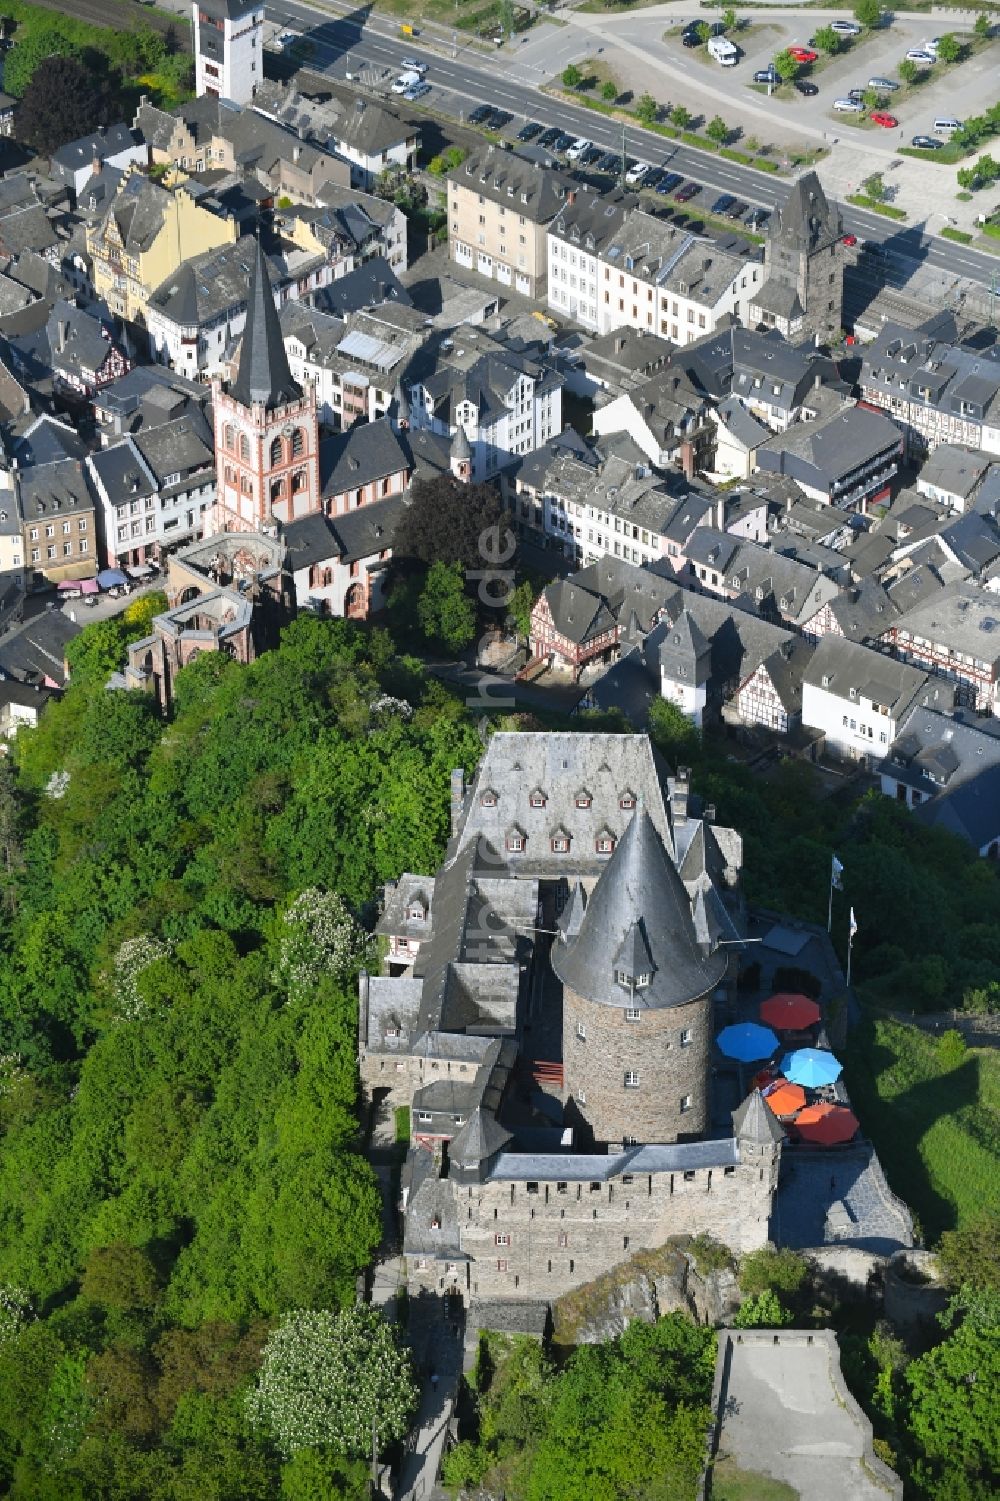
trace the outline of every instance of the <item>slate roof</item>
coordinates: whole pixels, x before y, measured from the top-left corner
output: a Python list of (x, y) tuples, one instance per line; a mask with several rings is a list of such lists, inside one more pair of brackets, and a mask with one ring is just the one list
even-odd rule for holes
[(992, 719), (984, 720), (965, 719), (959, 714), (952, 716), (918, 704), (903, 721), (880, 769), (881, 773), (920, 791), (929, 798), (979, 775), (986, 768), (1000, 764), (1000, 722)]
[(0, 636), (0, 673), (26, 683), (40, 682), (47, 676), (60, 686), (65, 684), (64, 658), (66, 645), (77, 636), (82, 628), (57, 609), (48, 609), (33, 618), (13, 627)]
[(955, 787), (947, 789), (914, 810), (914, 817), (929, 827), (945, 830), (966, 839), (977, 851), (1000, 836), (1000, 765), (994, 764), (975, 773)]
[(203, 416), (197, 409), (175, 419), (147, 429), (136, 435), (135, 445), (161, 488), (166, 484), (167, 476), (175, 473), (180, 476), (180, 483), (188, 483), (192, 475), (197, 475), (213, 466), (214, 458), (214, 444), (212, 435)]
[(71, 173), (85, 166), (90, 166), (95, 159), (102, 161), (135, 147), (138, 143), (137, 137), (123, 121), (113, 125), (102, 127), (90, 134), (58, 147), (51, 155), (52, 165)]
[(752, 294), (751, 305), (789, 322), (793, 322), (804, 314), (804, 310), (795, 287), (770, 277)]
[(156, 481), (130, 435), (121, 442), (100, 450), (89, 456), (87, 462), (112, 506), (121, 507), (136, 499), (152, 496), (158, 491)]
[(408, 469), (410, 457), (400, 442), (390, 418), (384, 417), (373, 422), (363, 423), (321, 440), (319, 455), (321, 493), (324, 498), (350, 492), (374, 481), (390, 477)]
[(818, 641), (812, 659), (805, 672), (805, 682), (832, 694), (845, 702), (863, 698), (885, 707), (896, 722), (928, 688), (928, 674), (922, 670), (869, 648), (833, 635), (825, 635)]
[(608, 1181), (624, 1174), (654, 1174), (730, 1166), (739, 1163), (738, 1145), (733, 1137), (695, 1142), (638, 1146), (614, 1154), (523, 1153), (507, 1152), (501, 1154), (489, 1175), (489, 1181)]
[(933, 487), (951, 495), (957, 495), (963, 501), (969, 500), (990, 465), (990, 458), (982, 453), (950, 444), (939, 444), (927, 457), (921, 467), (917, 481), (918, 491), (923, 486)]
[(458, 167), (448, 173), (448, 181), (459, 188), (482, 196), (511, 210), (536, 225), (547, 224), (571, 198), (577, 187), (572, 179), (557, 172), (544, 170), (515, 152), (495, 151), (491, 146), (486, 152), (471, 155)]
[(750, 453), (771, 436), (770, 430), (747, 410), (735, 395), (720, 403), (716, 410), (718, 422)]
[(287, 548), (288, 567), (295, 571), (334, 560), (349, 563), (371, 557), (391, 549), (394, 533), (405, 504), (404, 496), (397, 495), (363, 505), (341, 516), (328, 517), (323, 513), (314, 513), (291, 522), (282, 528), (282, 536)]
[(785, 1133), (780, 1123), (768, 1107), (759, 1089), (747, 1096), (732, 1115), (734, 1135), (738, 1140), (746, 1140), (758, 1145), (767, 1145), (784, 1141)]
[(901, 431), (887, 416), (855, 405), (824, 421), (800, 422), (773, 436), (758, 449), (757, 460), (761, 468), (779, 468), (784, 454), (793, 454), (811, 466), (820, 479), (832, 485), (847, 478), (863, 465), (900, 446), (902, 441)]
[(566, 579), (557, 579), (545, 588), (544, 597), (552, 617), (553, 625), (558, 634), (576, 645), (583, 645), (615, 627), (615, 619), (601, 598), (578, 584)]
[[(148, 306), (177, 325), (198, 327), (228, 311), (236, 311), (247, 303), (256, 263), (258, 242), (251, 235), (244, 235), (237, 242), (186, 260), (153, 291)], [(265, 256), (267, 275), (273, 289), (282, 278)]]
[(382, 254), (370, 258), (343, 277), (338, 278), (327, 286), (319, 289), (313, 294), (312, 303), (318, 311), (343, 317), (352, 312), (376, 307), (386, 302), (395, 302), (404, 306), (413, 306), (411, 295)]
[(667, 618), (654, 627), (645, 640), (643, 650), (647, 665), (658, 681), (660, 676), (659, 661), (661, 647), (672, 626), (672, 621), (682, 608), (688, 610), (712, 645), (711, 680), (719, 689), (742, 682), (776, 651), (789, 646), (795, 638), (792, 632), (739, 607), (735, 603), (677, 588), (666, 600)]
[[(705, 953), (696, 937), (687, 890), (649, 815), (640, 801), (591, 893), (578, 935), (572, 939), (560, 938), (551, 950), (551, 964), (558, 978), (575, 993), (595, 1003), (620, 1008), (658, 1009), (685, 1004), (715, 988), (725, 974), (728, 960), (723, 952)], [(648, 985), (621, 985), (617, 977), (623, 971), (634, 977), (652, 973)]]
[(960, 583), (940, 591), (933, 597), (905, 612), (895, 623), (896, 630), (938, 645), (947, 645), (954, 651), (992, 665), (1000, 660), (1000, 601), (972, 584)]
[(86, 446), (72, 427), (48, 414), (44, 414), (33, 419), (16, 440), (12, 448), (12, 453), (22, 470), (36, 464), (45, 464), (65, 458), (83, 459), (87, 451)]
[(331, 130), (332, 142), (340, 151), (351, 150), (362, 156), (380, 156), (395, 147), (410, 140), (417, 132), (414, 126), (365, 97), (359, 97), (339, 115)]
[(861, 379), (862, 389), (871, 389), (896, 397), (904, 395), (908, 402), (976, 421), (994, 419), (1000, 411), (1000, 350), (995, 346), (981, 350), (947, 342), (926, 329), (910, 330), (890, 321), (865, 348)]
[(20, 495), (23, 514), (26, 522), (56, 516), (62, 517), (93, 509), (94, 502), (86, 483), (83, 464), (77, 459), (66, 458), (48, 464), (38, 465), (22, 473), (20, 477)]
[(768, 238), (785, 240), (812, 253), (823, 246), (839, 240), (843, 233), (842, 219), (838, 206), (828, 201), (816, 171), (808, 171), (795, 180), (784, 203), (776, 209), (768, 227)]
[(302, 390), (292, 377), (285, 349), (263, 246), (258, 239), (251, 280), (247, 319), (242, 338), (237, 375), (230, 388), (230, 395), (245, 407), (259, 401), (269, 409), (300, 399)]
[(711, 647), (710, 643), (692, 616), (686, 609), (682, 609), (663, 640), (660, 650), (660, 661), (661, 671), (667, 680), (700, 686), (706, 682), (710, 673)]

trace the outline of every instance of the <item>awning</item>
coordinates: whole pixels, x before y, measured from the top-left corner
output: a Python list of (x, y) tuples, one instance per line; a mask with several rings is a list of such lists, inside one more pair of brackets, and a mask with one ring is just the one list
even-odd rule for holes
[(108, 589), (126, 584), (127, 580), (125, 574), (119, 569), (108, 568), (100, 572), (97, 577), (97, 582), (101, 589)]
[(80, 589), (83, 594), (96, 594), (100, 592), (98, 583), (95, 578), (88, 578), (80, 581)]
[(136, 580), (146, 579), (152, 576), (154, 572), (153, 568), (146, 564), (135, 565), (127, 566), (125, 571), (129, 578)]

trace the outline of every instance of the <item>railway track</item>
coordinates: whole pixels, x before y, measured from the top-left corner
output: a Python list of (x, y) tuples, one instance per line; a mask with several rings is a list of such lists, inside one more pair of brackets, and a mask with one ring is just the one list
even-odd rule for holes
[(124, 31), (132, 31), (143, 25), (164, 32), (172, 30), (176, 40), (177, 50), (191, 53), (192, 47), (190, 23), (179, 17), (172, 17), (136, 0), (31, 0), (37, 6), (98, 26)]

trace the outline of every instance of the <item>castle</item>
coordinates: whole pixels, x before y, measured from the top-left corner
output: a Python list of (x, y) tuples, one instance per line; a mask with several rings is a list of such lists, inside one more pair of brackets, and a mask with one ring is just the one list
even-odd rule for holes
[(741, 1254), (767, 1241), (784, 1133), (757, 1092), (748, 1096), (723, 1126), (713, 1114), (709, 1063), (717, 1011), (735, 982), (743, 919), (740, 836), (693, 813), (685, 771), (666, 776), (646, 735), (499, 733), (492, 738), (471, 787), (459, 771), (452, 777), (452, 838), (437, 877), (405, 876), (388, 890), (378, 931), (387, 941), (386, 975), (360, 977), (360, 1062), (365, 1088), (411, 1108), (411, 1143), (403, 1175), (404, 1251), (409, 1286), (473, 1298), (552, 1299), (675, 1234), (708, 1232)]

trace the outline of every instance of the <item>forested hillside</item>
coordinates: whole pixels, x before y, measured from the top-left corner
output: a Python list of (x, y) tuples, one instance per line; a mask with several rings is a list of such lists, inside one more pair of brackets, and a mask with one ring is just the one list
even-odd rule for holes
[(370, 915), (382, 882), (406, 869), (433, 870), (447, 838), (449, 770), (475, 764), (481, 745), (461, 706), (396, 655), (387, 636), (305, 618), (286, 631), (281, 648), (248, 667), (208, 654), (179, 677), (174, 721), (164, 724), (145, 695), (106, 692), (103, 681), (116, 627), (92, 629), (75, 643), (74, 684), (34, 733), (20, 736), (16, 769), (0, 768), (0, 974), (0, 1487), (16, 1498), (353, 1496), (364, 1471), (310, 1450), (283, 1464), (266, 1431), (248, 1427), (245, 1402), (268, 1331), (287, 1309), (343, 1306), (379, 1238), (378, 1190), (358, 1145), (355, 972), (367, 941), (356, 919)]

